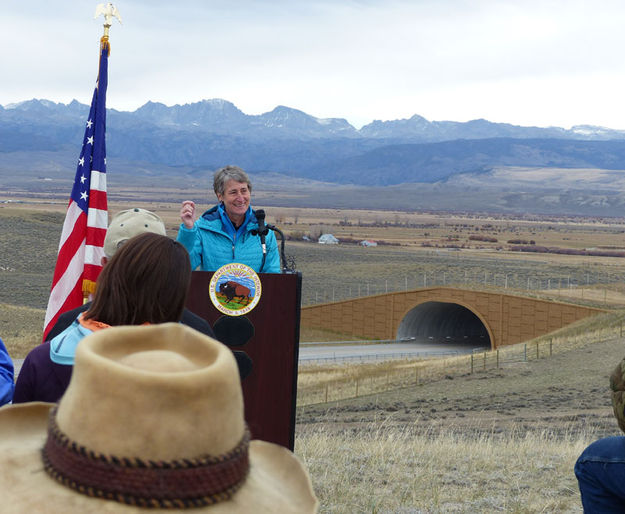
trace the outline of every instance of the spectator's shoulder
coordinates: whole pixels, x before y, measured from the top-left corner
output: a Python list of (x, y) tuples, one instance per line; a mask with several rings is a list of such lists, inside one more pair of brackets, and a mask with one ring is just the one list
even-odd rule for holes
[(43, 359), (49, 359), (50, 349), (50, 341), (46, 341), (46, 342), (39, 344), (31, 350), (27, 355), (24, 361), (24, 364), (37, 362)]
[(72, 324), (75, 319), (83, 312), (87, 311), (91, 303), (89, 302), (71, 310), (65, 312), (60, 315), (57, 321), (53, 327), (47, 335), (47, 340), (51, 340)]

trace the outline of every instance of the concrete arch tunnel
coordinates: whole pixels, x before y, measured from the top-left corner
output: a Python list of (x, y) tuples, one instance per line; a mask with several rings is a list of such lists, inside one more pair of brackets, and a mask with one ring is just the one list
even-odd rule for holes
[(489, 331), (480, 317), (468, 308), (457, 303), (434, 301), (425, 301), (409, 310), (401, 321), (397, 330), (396, 339), (413, 339), (417, 341), (426, 341), (474, 347), (491, 347), (491, 343)]
[[(301, 311), (301, 328), (326, 330), (355, 339), (393, 340), (408, 337), (427, 337), (440, 338), (442, 343), (447, 337), (473, 338), (468, 344), (488, 347), (492, 349), (525, 341), (549, 333), (581, 319), (603, 312), (603, 310), (577, 305), (501, 293), (451, 288), (425, 288), (415, 290), (389, 293), (303, 307)], [(475, 345), (475, 338), (486, 342)]]

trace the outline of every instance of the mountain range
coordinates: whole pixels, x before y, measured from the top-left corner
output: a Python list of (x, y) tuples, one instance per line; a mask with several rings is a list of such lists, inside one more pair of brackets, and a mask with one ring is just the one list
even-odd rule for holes
[[(569, 170), (625, 170), (625, 131), (586, 125), (575, 126), (570, 129), (555, 127), (526, 127), (480, 119), (466, 122), (430, 121), (416, 114), (408, 119), (374, 122), (357, 129), (341, 118), (317, 118), (299, 110), (281, 106), (261, 115), (247, 115), (227, 100), (213, 99), (190, 104), (169, 106), (151, 101), (132, 112), (107, 109), (107, 155), (110, 167), (116, 165), (120, 173), (142, 173), (146, 175), (187, 176), (235, 163), (253, 174), (278, 174), (285, 177), (348, 185), (378, 187), (406, 184), (468, 184), (479, 188), (480, 177), (484, 177), (484, 186), (493, 187), (493, 177), (502, 182), (500, 187), (506, 189), (505, 174), (493, 170), (559, 168), (564, 175)], [(11, 169), (43, 170), (54, 179), (62, 172), (73, 178), (72, 162), (78, 155), (89, 107), (74, 100), (68, 104), (34, 99), (16, 104), (0, 106), (0, 180)], [(532, 180), (524, 180), (525, 188), (532, 188)], [(610, 183), (596, 188), (610, 190)], [(536, 188), (545, 188), (545, 184), (535, 183)]]

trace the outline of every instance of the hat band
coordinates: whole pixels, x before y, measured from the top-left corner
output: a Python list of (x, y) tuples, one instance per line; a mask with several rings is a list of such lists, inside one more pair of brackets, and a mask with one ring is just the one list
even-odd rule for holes
[(205, 456), (197, 458), (168, 461), (155, 461), (105, 455), (88, 449), (69, 439), (59, 428), (56, 422), (56, 406), (51, 410), (46, 444), (42, 450), (45, 471), (53, 478), (62, 484), (88, 496), (110, 500), (130, 505), (147, 508), (173, 508), (180, 509), (206, 506), (230, 499), (245, 481), (249, 468), (248, 454), (250, 434), (247, 428), (239, 444), (232, 450), (220, 456)]

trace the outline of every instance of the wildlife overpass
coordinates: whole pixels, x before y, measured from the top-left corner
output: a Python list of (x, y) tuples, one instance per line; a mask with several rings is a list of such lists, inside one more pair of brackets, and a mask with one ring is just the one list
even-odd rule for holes
[(492, 349), (525, 341), (546, 334), (589, 316), (604, 312), (600, 309), (527, 297), (480, 291), (451, 288), (425, 288), (417, 290), (389, 293), (304, 307), (301, 311), (301, 327), (306, 328), (327, 330), (358, 339), (390, 340), (407, 339), (459, 342), (464, 340), (469, 344), (488, 347)]

